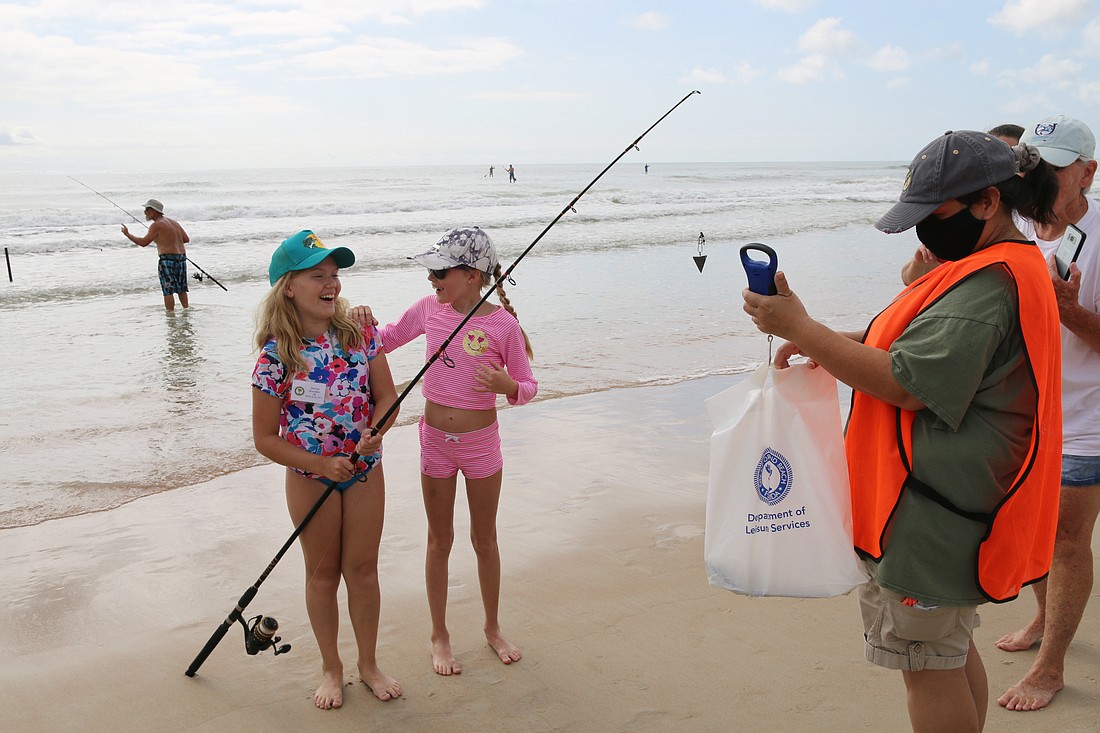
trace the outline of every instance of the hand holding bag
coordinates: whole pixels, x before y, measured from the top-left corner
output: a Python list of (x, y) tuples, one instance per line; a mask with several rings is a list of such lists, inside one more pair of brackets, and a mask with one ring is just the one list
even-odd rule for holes
[(844, 450), (836, 379), (823, 369), (801, 364), (775, 371), (766, 362), (745, 380), (705, 401), (715, 427), (712, 435), (704, 552), (710, 584), (736, 592), (754, 596), (829, 597), (844, 594), (868, 579), (853, 546), (850, 491)]

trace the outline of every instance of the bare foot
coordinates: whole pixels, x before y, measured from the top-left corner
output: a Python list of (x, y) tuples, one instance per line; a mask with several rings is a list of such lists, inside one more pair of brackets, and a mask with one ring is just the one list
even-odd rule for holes
[(1022, 680), (1012, 687), (998, 699), (998, 703), (1008, 710), (1017, 711), (1028, 711), (1039, 710), (1047, 706), (1052, 700), (1056, 693), (1064, 688), (1063, 678), (1059, 675), (1039, 673), (1031, 671)]
[(449, 639), (432, 641), (432, 657), (434, 670), (438, 675), (448, 676), (461, 674), (461, 667), (454, 657), (450, 646)]
[(394, 679), (384, 673), (375, 665), (370, 667), (359, 666), (359, 674), (364, 683), (379, 700), (386, 701), (402, 696), (402, 686)]
[(1011, 652), (1027, 650), (1042, 640), (1043, 634), (1043, 623), (1033, 622), (1021, 630), (1006, 634), (995, 642), (996, 646), (1002, 650)]
[(499, 632), (491, 634), (487, 632), (486, 637), (489, 644), (497, 654), (501, 661), (506, 665), (520, 660), (522, 656), (520, 649), (509, 642), (502, 637)]
[(341, 708), (343, 700), (343, 670), (324, 670), (322, 682), (315, 692), (313, 698), (316, 707), (323, 709)]

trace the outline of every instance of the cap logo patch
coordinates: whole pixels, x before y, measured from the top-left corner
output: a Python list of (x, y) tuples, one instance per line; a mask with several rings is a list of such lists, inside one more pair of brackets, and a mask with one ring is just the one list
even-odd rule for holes
[(912, 169), (907, 169), (906, 177), (903, 182), (902, 191), (904, 192), (908, 190), (910, 186), (912, 179), (913, 174)]
[(309, 234), (304, 239), (302, 243), (304, 247), (314, 249), (327, 249), (314, 234)]
[(1054, 133), (1059, 123), (1040, 123), (1036, 125), (1035, 132), (1036, 135), (1041, 137), (1051, 135)]

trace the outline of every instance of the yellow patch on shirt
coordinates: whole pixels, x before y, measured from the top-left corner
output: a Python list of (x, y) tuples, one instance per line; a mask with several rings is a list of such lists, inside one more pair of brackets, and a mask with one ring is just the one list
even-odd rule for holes
[(480, 329), (471, 329), (465, 333), (462, 344), (467, 354), (477, 357), (483, 354), (489, 348), (489, 341), (484, 331)]

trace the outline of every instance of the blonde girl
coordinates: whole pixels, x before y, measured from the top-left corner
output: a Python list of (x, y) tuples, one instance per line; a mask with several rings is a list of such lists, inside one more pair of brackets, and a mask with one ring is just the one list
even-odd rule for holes
[[(255, 341), (260, 352), (253, 376), (253, 433), (256, 450), (269, 459), (286, 467), (285, 490), (290, 517), (297, 526), (332, 481), (338, 484), (299, 536), (305, 562), (307, 611), (322, 659), (322, 680), (313, 697), (314, 705), (325, 710), (343, 705), (344, 671), (338, 648), (339, 609), (336, 595), (342, 577), (346, 585), (349, 612), (358, 648), (358, 675), (380, 701), (401, 696), (401, 685), (377, 667), (376, 649), (380, 604), (377, 563), (384, 514), (385, 490), (381, 458), (382, 435), (393, 422), (370, 429), (374, 416), (384, 414), (396, 401), (396, 391), (374, 327), (362, 328), (349, 318), (347, 302), (341, 297), (340, 269), (354, 264), (354, 254), (347, 248), (326, 249), (312, 231), (305, 230), (283, 241), (272, 257), (268, 275), (272, 288), (262, 302)], [(361, 456), (354, 464), (349, 457), (353, 452)]]
[(432, 657), (434, 670), (441, 675), (459, 674), (462, 668), (453, 655), (446, 619), (449, 556), (454, 537), (454, 510), (458, 471), (463, 472), (471, 520), (471, 539), (477, 559), (478, 574), (485, 615), (484, 632), (488, 643), (505, 665), (520, 661), (521, 649), (503, 637), (498, 616), (501, 564), (495, 527), (502, 480), (503, 459), (496, 415), (497, 395), (505, 395), (509, 404), (522, 405), (534, 398), (538, 388), (530, 367), (531, 347), (502, 288), (496, 288), (501, 307), (481, 300), (483, 289), (499, 278), (501, 271), (491, 238), (478, 227), (465, 227), (448, 231), (430, 251), (412, 258), (425, 267), (434, 293), (416, 302), (397, 321), (379, 329), (385, 350), (392, 351), (424, 333), (430, 357), (473, 308), (479, 306), (454, 340), (426, 372), (423, 383), (425, 410), (420, 422), (422, 491), (428, 523), (426, 562), (426, 588), (432, 624)]

